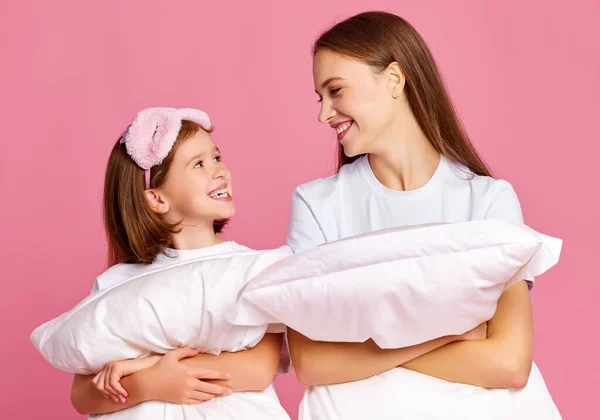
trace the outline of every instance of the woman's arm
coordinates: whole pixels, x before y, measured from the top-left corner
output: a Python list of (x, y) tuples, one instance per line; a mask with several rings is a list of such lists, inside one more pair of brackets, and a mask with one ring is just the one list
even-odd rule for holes
[(361, 343), (336, 343), (313, 341), (293, 330), (289, 330), (289, 340), (292, 363), (299, 381), (303, 386), (321, 385), (350, 382), (367, 378), (392, 369), (410, 360), (432, 351), (454, 341), (480, 339), (485, 337), (486, 325), (482, 325), (462, 336), (451, 336), (443, 337), (413, 346), (399, 349), (381, 349), (371, 340)]
[(532, 366), (533, 352), (533, 326), (531, 304), (528, 288), (525, 281), (521, 281), (505, 291), (498, 302), (496, 313), (488, 323), (488, 332), (487, 339), (474, 341), (452, 343), (403, 364), (403, 367), (448, 381), (492, 388), (522, 389), (526, 386)]

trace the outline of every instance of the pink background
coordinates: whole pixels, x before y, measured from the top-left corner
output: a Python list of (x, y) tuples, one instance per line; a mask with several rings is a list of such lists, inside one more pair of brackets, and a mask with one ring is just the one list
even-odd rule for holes
[[(318, 34), (336, 20), (373, 8), (399, 13), (415, 25), (433, 49), (461, 116), (478, 148), (495, 172), (515, 185), (529, 226), (565, 240), (561, 264), (539, 280), (534, 293), (536, 360), (565, 419), (596, 419), (591, 403), (597, 399), (599, 284), (597, 276), (599, 222), (597, 175), (600, 136), (597, 129), (600, 91), (600, 4), (596, 1), (371, 1), (236, 2), (162, 1), (94, 1), (4, 1), (0, 7), (0, 85), (3, 152), (0, 156), (1, 226), (4, 240), (0, 242), (0, 274), (4, 288), (0, 295), (3, 347), (0, 363), (0, 414), (7, 419), (41, 418), (44, 412), (61, 419), (78, 418), (69, 401), (71, 375), (50, 368), (28, 341), (34, 327), (72, 307), (88, 293), (95, 277), (104, 269), (105, 243), (101, 218), (101, 193), (105, 163), (113, 143), (138, 110), (150, 106), (201, 107), (210, 113), (216, 123), (215, 139), (233, 173), (238, 213), (226, 236), (256, 248), (276, 247), (284, 242), (292, 189), (300, 183), (332, 173), (334, 162), (334, 139), (329, 128), (317, 123), (318, 106), (312, 83), (310, 45)], [(277, 380), (281, 400), (294, 418), (301, 391), (292, 374)]]

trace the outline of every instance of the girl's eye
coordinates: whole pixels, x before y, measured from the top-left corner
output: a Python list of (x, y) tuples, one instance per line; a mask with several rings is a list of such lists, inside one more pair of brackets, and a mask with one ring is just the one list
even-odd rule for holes
[[(202, 168), (204, 165), (202, 160), (199, 160), (194, 166), (194, 168)], [(213, 161), (217, 162), (217, 163), (222, 161), (222, 159), (220, 155), (213, 157)]]

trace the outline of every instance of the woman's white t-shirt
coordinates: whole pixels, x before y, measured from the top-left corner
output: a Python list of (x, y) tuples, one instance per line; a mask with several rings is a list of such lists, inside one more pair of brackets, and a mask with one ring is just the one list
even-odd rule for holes
[[(441, 157), (437, 170), (423, 187), (410, 191), (397, 191), (386, 188), (376, 178), (365, 155), (350, 164), (344, 165), (336, 175), (301, 185), (293, 193), (291, 213), (287, 242), (294, 252), (300, 252), (325, 243), (385, 228), (443, 222), (459, 222), (497, 218), (523, 224), (522, 210), (516, 194), (510, 183), (485, 176), (475, 175), (466, 167)], [(366, 417), (383, 419), (403, 418), (409, 413), (414, 413), (416, 418), (422, 418), (423, 404), (439, 404), (438, 410), (445, 414), (441, 418), (485, 418), (488, 407), (480, 405), (481, 411), (470, 401), (468, 412), (451, 411), (460, 395), (472, 395), (483, 392), (481, 402), (500, 394), (481, 388), (447, 382), (402, 368), (398, 368), (364, 380), (343, 384), (311, 387), (306, 390), (300, 409), (300, 419), (357, 419)], [(534, 364), (529, 388), (546, 399), (547, 392), (542, 377)], [(521, 398), (522, 394), (513, 394), (506, 398)], [(404, 408), (395, 413), (391, 405)], [(534, 279), (527, 279), (531, 289)], [(530, 406), (545, 406), (541, 403)], [(390, 405), (390, 399), (396, 402)], [(504, 399), (502, 404), (510, 402)]]
[(375, 178), (366, 155), (353, 162), (343, 166), (337, 174), (328, 178), (318, 179), (300, 186), (294, 191), (287, 242), (295, 253), (315, 247), (323, 243), (373, 231), (392, 227), (444, 222), (459, 222), (497, 218), (519, 223), (523, 222), (520, 204), (513, 187), (506, 181), (475, 175), (466, 167), (449, 161), (442, 156), (437, 169), (429, 181), (420, 189), (409, 191), (397, 191), (386, 188)]

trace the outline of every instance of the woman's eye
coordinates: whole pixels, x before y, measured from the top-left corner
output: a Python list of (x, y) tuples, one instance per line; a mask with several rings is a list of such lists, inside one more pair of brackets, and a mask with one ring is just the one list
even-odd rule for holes
[[(341, 89), (342, 88), (335, 88), (337, 89), (332, 89), (329, 91), (329, 95), (333, 97), (337, 95)], [(320, 95), (318, 101), (319, 103), (323, 101), (323, 99)]]
[(198, 161), (194, 166), (194, 168), (199, 168), (203, 167), (203, 163), (202, 161)]

